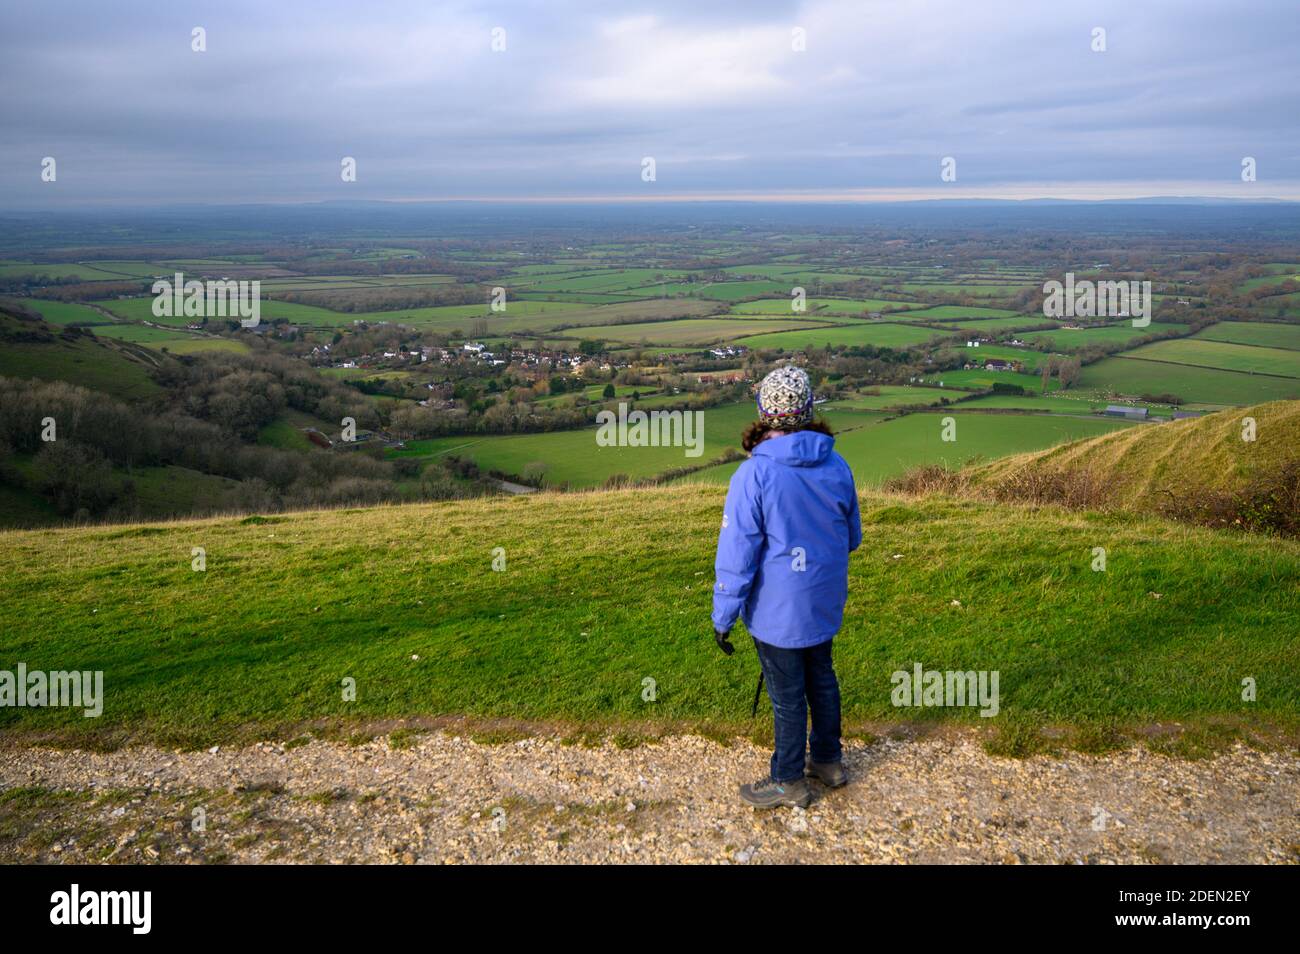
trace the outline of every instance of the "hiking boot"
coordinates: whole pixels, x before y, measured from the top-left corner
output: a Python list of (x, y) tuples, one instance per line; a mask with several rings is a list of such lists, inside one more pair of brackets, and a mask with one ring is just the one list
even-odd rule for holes
[(786, 806), (805, 808), (811, 803), (813, 796), (811, 789), (805, 779), (779, 783), (766, 778), (755, 783), (742, 785), (739, 790), (741, 798), (756, 808), (771, 808)]
[(806, 762), (805, 772), (808, 777), (816, 777), (826, 786), (833, 789), (841, 787), (847, 784), (848, 778), (847, 773), (843, 766), (842, 762), (822, 763), (813, 762), (810, 757)]

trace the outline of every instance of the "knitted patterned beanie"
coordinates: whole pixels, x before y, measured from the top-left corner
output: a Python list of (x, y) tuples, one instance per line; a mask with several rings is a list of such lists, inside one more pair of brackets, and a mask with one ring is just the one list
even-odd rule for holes
[(810, 381), (805, 371), (795, 366), (785, 366), (773, 370), (764, 378), (759, 387), (757, 402), (759, 415), (762, 421), (778, 428), (794, 428), (810, 424), (813, 418), (813, 394)]

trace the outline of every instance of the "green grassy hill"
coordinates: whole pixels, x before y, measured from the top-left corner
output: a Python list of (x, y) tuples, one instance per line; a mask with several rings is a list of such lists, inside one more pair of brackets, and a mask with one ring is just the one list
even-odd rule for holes
[(0, 309), (0, 375), (22, 379), (63, 380), (127, 400), (147, 398), (160, 393), (161, 389), (150, 376), (150, 371), (166, 359), (138, 345), (50, 326), (42, 321), (26, 321), (14, 314)]
[[(1300, 401), (1290, 400), (1224, 411), (1203, 417), (1137, 427), (1044, 450), (1006, 457), (973, 470), (969, 475), (977, 485), (990, 486), (1044, 474), (1085, 471), (1104, 477), (1108, 503), (1122, 509), (1147, 510), (1163, 498), (1201, 490), (1229, 493), (1241, 490), (1254, 479), (1277, 473), (1285, 465), (1300, 458)], [(1243, 420), (1255, 419), (1255, 440), (1243, 440)]]
[[(757, 665), (740, 628), (737, 655), (726, 659), (714, 647), (709, 623), (713, 554), (723, 498), (721, 487), (687, 486), (634, 491), (497, 498), (438, 504), (114, 527), (0, 532), (4, 668), (104, 670), (106, 702), (97, 720), (66, 709), (1, 708), (0, 729), (8, 738), (110, 746), (129, 739), (193, 745), (296, 733), (312, 723), (343, 730), (382, 719), (463, 716), (635, 733), (670, 728), (749, 733), (767, 722), (748, 718)], [(1300, 543), (1196, 529), (1144, 517), (1038, 510), (947, 498), (924, 499), (863, 495), (864, 544), (852, 560), (847, 622), (836, 646), (847, 726), (859, 729), (903, 722), (958, 723), (1008, 731), (1028, 725), (1072, 726), (1095, 740), (1098, 727), (1238, 724), (1295, 729), (1300, 708)], [(970, 709), (899, 709), (891, 706), (891, 674), (919, 662), (929, 669), (998, 670), (1002, 713), (983, 720)], [(1258, 702), (1242, 702), (1240, 683), (1249, 676), (1258, 683)], [(1108, 552), (1106, 572), (1093, 572), (1094, 547)], [(193, 547), (206, 549), (206, 571), (192, 570)], [(356, 701), (343, 701), (342, 682), (356, 680)], [(505, 570), (491, 568), (496, 547), (505, 551)]]

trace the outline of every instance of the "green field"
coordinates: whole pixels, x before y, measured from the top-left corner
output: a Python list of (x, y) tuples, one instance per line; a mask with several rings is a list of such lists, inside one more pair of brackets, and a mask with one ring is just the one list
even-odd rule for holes
[(900, 285), (902, 292), (908, 295), (946, 295), (979, 298), (1010, 298), (1029, 288), (1034, 287), (1034, 283), (1014, 284), (972, 283), (962, 284), (936, 283), (921, 283), (905, 282)]
[(161, 342), (150, 346), (174, 354), (189, 355), (213, 352), (247, 353), (250, 349), (244, 342), (222, 338), (205, 337), (199, 338), (191, 337)]
[(1241, 372), (1254, 375), (1275, 375), (1295, 378), (1300, 377), (1300, 352), (1288, 350), (1199, 339), (1180, 339), (1171, 341), (1163, 341), (1143, 346), (1126, 353), (1133, 358), (1154, 361), (1161, 361)]
[(1300, 323), (1292, 324), (1257, 322), (1219, 322), (1201, 330), (1192, 338), (1234, 343), (1238, 344), (1295, 350), (1300, 351)]
[(942, 327), (954, 333), (968, 334), (972, 332), (980, 332), (1000, 337), (1014, 337), (1012, 333), (1049, 323), (1046, 319), (1036, 318), (1032, 316), (1020, 316), (1010, 318), (986, 319), (944, 323)]
[(804, 325), (821, 327), (818, 323), (793, 320), (720, 317), (585, 327), (581, 330), (582, 337), (633, 344), (642, 343), (682, 347), (732, 341), (747, 335), (754, 335), (765, 331), (791, 329)]
[(664, 269), (640, 268), (636, 269), (571, 270), (566, 272), (524, 274), (522, 284), (531, 292), (605, 292), (632, 289), (681, 278), (690, 273), (680, 269)]
[(596, 305), (607, 304), (616, 304), (640, 300), (640, 296), (629, 294), (593, 293), (589, 292), (536, 292), (523, 290), (515, 292), (511, 299), (515, 301), (547, 301)]
[[(406, 450), (397, 452), (392, 456), (423, 458), (451, 455), (473, 460), (484, 470), (495, 470), (508, 475), (520, 475), (529, 463), (540, 461), (546, 463), (545, 482), (549, 487), (565, 484), (575, 488), (597, 487), (611, 476), (620, 474), (635, 478), (651, 477), (675, 468), (700, 466), (718, 457), (729, 448), (738, 448), (741, 430), (755, 418), (754, 406), (747, 402), (703, 410), (703, 447), (701, 457), (686, 457), (684, 447), (602, 447), (596, 444), (596, 428), (544, 433), (479, 437), (469, 436), (451, 437), (408, 442)], [(635, 409), (643, 406), (641, 402), (630, 403)]]
[(1064, 396), (1074, 392), (1060, 392), (1043, 396), (1036, 392), (1031, 395), (1018, 396), (1012, 395), (989, 395), (962, 401), (959, 407), (963, 409), (1018, 409), (1041, 413), (1089, 414), (1092, 410), (1106, 407), (1107, 401), (1081, 395), (1074, 397)]
[(966, 347), (960, 346), (955, 349), (973, 364), (992, 359), (1020, 362), (1028, 372), (1034, 372), (1042, 362), (1048, 359), (1050, 355), (1027, 348), (1020, 348), (990, 344), (983, 344), (978, 347)]
[(850, 325), (824, 326), (756, 335), (740, 339), (739, 343), (752, 349), (771, 349), (800, 350), (810, 347), (874, 345), (878, 347), (903, 348), (923, 343), (935, 337), (937, 333), (928, 329), (905, 325), (882, 322), (858, 322)]
[(1102, 327), (1083, 329), (1027, 332), (1016, 337), (1027, 342), (1051, 341), (1054, 348), (1060, 351), (1075, 351), (1091, 345), (1104, 344), (1122, 344), (1136, 338), (1152, 334), (1186, 332), (1185, 326), (1154, 321), (1147, 327), (1134, 327), (1130, 322)]
[(938, 388), (885, 385), (873, 389), (877, 394), (858, 393), (826, 403), (823, 407), (827, 411), (838, 409), (879, 410), (895, 407), (939, 404), (944, 397), (954, 400), (963, 396), (963, 392), (948, 392)]
[(732, 311), (737, 314), (793, 314), (797, 317), (812, 317), (816, 315), (841, 315), (865, 317), (872, 312), (906, 311), (920, 307), (915, 303), (878, 299), (845, 299), (818, 297), (810, 297), (805, 300), (806, 312), (801, 315), (792, 311), (791, 306), (792, 300), (788, 297), (780, 299), (768, 299), (739, 303), (733, 306)]
[(1077, 387), (1134, 396), (1145, 394), (1173, 394), (1187, 401), (1216, 405), (1245, 405), (1271, 400), (1300, 397), (1300, 381), (1157, 361), (1143, 360), (1127, 356), (1114, 356), (1084, 367)]
[(86, 325), (101, 325), (111, 322), (111, 319), (87, 305), (73, 302), (63, 302), (40, 299), (25, 298), (19, 300), (24, 306), (40, 314), (45, 321), (53, 325), (81, 324)]
[(994, 319), (1018, 317), (1015, 312), (1003, 309), (991, 308), (979, 306), (966, 306), (942, 305), (917, 310), (909, 313), (908, 318), (913, 319), (947, 320), (976, 319)]
[[(137, 740), (182, 748), (295, 736), (313, 719), (338, 724), (401, 716), (499, 717), (595, 728), (668, 725), (746, 732), (757, 665), (743, 638), (730, 660), (717, 654), (708, 626), (721, 490), (689, 487), (556, 497), (551, 495), (137, 526), (1, 533), (0, 552), (10, 583), (0, 593), (7, 656), (35, 669), (103, 671), (104, 714), (91, 720), (69, 707), (0, 708), (0, 728), (9, 739), (104, 747)], [(942, 499), (918, 501), (868, 494), (861, 499), (865, 541), (850, 562), (849, 599), (836, 648), (847, 728), (912, 720), (980, 725), (1133, 726), (1243, 718), (1294, 727), (1300, 707), (1300, 651), (1291, 624), (1300, 614), (1300, 543), (1195, 529), (1140, 516), (1089, 516)], [(1001, 715), (986, 721), (965, 707), (898, 710), (891, 703), (891, 673), (917, 663), (939, 669), (999, 671)], [(1264, 690), (1247, 711), (1240, 698), (1239, 673), (1258, 673)], [(1091, 572), (1093, 547), (1108, 547), (1108, 572)], [(206, 572), (190, 569), (194, 546), (206, 548)], [(355, 679), (356, 701), (343, 701), (342, 680)], [(645, 677), (656, 680), (655, 702), (642, 699)], [(490, 571), (498, 547), (506, 552), (506, 571)]]
[(1248, 279), (1239, 286), (1243, 291), (1249, 291), (1257, 288), (1278, 285), (1288, 281), (1300, 282), (1300, 266), (1292, 265), (1279, 265), (1273, 274)]
[[(1012, 454), (1097, 435), (1128, 426), (1115, 421), (1075, 419), (1028, 415), (995, 415), (956, 411), (913, 414), (844, 434), (837, 440), (837, 448), (854, 469), (855, 476), (862, 486), (873, 486), (920, 463), (944, 463), (954, 468), (975, 460), (990, 460)], [(950, 416), (956, 420), (956, 442), (942, 441), (943, 421)]]
[[(920, 413), (881, 423), (881, 407), (944, 398), (943, 390), (899, 387), (875, 400), (866, 396), (847, 402), (827, 404), (819, 409), (839, 434), (840, 449), (863, 485), (874, 485), (915, 465), (948, 461), (955, 464), (976, 458), (991, 459), (1107, 432), (1126, 424), (1107, 420), (1076, 420), (1025, 415), (984, 415), (958, 412), (958, 443), (940, 442), (941, 413)], [(706, 409), (703, 455), (687, 459), (681, 447), (597, 447), (594, 429), (538, 434), (511, 434), (488, 437), (450, 437), (411, 442), (394, 456), (431, 459), (448, 454), (471, 460), (484, 470), (517, 475), (532, 461), (545, 462), (547, 486), (596, 487), (612, 476), (651, 477), (682, 467), (697, 467), (740, 445), (740, 431), (755, 417), (749, 402)], [(731, 477), (735, 463), (702, 470), (701, 480), (716, 481)], [(647, 401), (635, 407), (654, 407)]]
[(249, 347), (242, 342), (231, 339), (201, 335), (183, 331), (131, 323), (116, 323), (96, 326), (93, 331), (99, 336), (137, 343), (156, 350), (165, 349), (174, 353), (188, 354), (210, 351), (247, 352)]
[[(1018, 385), (1035, 394), (1042, 392), (1042, 376), (1027, 372), (997, 371), (987, 371), (981, 368), (967, 370), (951, 370), (930, 375), (936, 382), (940, 380), (948, 387), (981, 390), (989, 389), (998, 383)], [(1048, 392), (1059, 389), (1059, 380), (1054, 376), (1049, 383)]]
[[(915, 466), (941, 463), (954, 468), (973, 462), (986, 461), (1079, 439), (1093, 437), (1132, 425), (1115, 420), (1074, 418), (1061, 416), (1002, 414), (985, 414), (955, 409), (907, 414), (887, 421), (879, 415), (828, 414), (829, 421), (837, 431), (836, 448), (849, 464), (860, 487), (875, 487)], [(719, 483), (729, 480), (738, 463), (716, 466), (682, 478), (681, 482)], [(956, 441), (943, 441), (944, 420), (950, 416), (956, 420)]]
[[(606, 399), (603, 395), (605, 384), (596, 384), (584, 388), (580, 391), (573, 391), (541, 398), (534, 402), (541, 405), (558, 404), (573, 401), (580, 396), (591, 402), (601, 402), (629, 398), (634, 394), (639, 394), (646, 398), (655, 393), (653, 387), (628, 385), (615, 385), (615, 399)], [(679, 402), (681, 396), (674, 396)]]
[(24, 278), (32, 276), (39, 280), (52, 281), (72, 280), (105, 282), (149, 277), (166, 269), (134, 262), (106, 262), (63, 264), (35, 264), (8, 260), (0, 261), (0, 280)]

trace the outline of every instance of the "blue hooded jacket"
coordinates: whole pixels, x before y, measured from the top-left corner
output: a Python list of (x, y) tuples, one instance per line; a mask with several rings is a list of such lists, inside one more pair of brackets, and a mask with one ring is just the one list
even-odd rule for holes
[(716, 630), (729, 632), (739, 615), (751, 635), (765, 643), (784, 648), (804, 648), (830, 640), (841, 626), (847, 591), (848, 554), (861, 544), (861, 524), (854, 480), (848, 464), (833, 449), (834, 437), (812, 431), (801, 431), (767, 439), (758, 444), (730, 481), (718, 543), (712, 619)]

